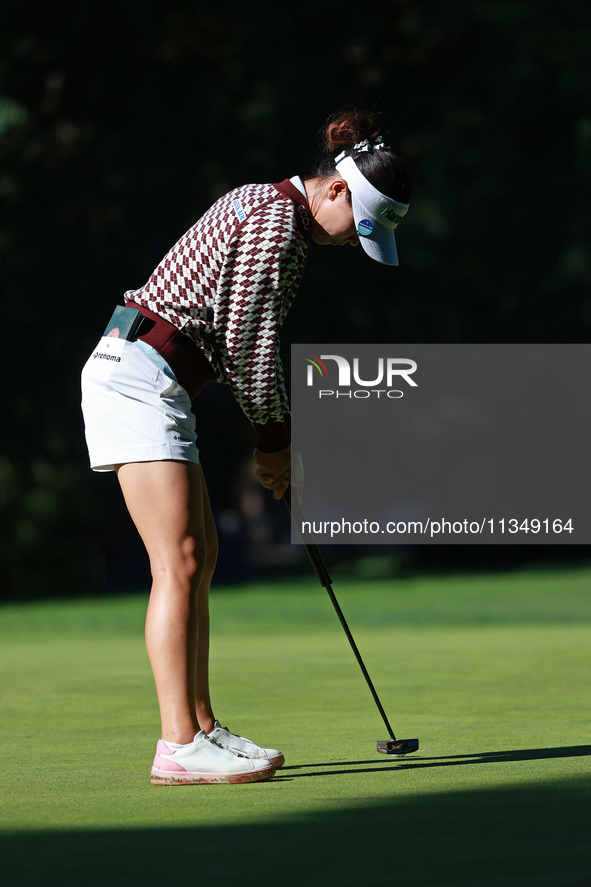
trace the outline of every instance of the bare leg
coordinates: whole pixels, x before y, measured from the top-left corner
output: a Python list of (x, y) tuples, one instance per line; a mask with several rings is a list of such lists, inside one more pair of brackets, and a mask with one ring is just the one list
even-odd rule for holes
[(198, 634), (195, 701), (197, 720), (201, 728), (209, 733), (214, 727), (214, 717), (210, 698), (209, 683), (209, 654), (210, 632), (209, 605), (209, 591), (217, 557), (217, 534), (206, 486), (204, 480), (203, 485), (203, 514), (205, 533), (208, 545), (208, 554), (205, 559), (203, 573), (198, 589), (197, 605), (198, 609)]
[(209, 623), (208, 610), (208, 592), (217, 554), (217, 541), (213, 519), (201, 466), (183, 462), (161, 461), (125, 464), (118, 467), (118, 476), (128, 509), (148, 552), (153, 581), (146, 621), (146, 645), (155, 680), (162, 723), (162, 738), (181, 743), (191, 742), (198, 729), (213, 729), (213, 714), (209, 697), (208, 674)]

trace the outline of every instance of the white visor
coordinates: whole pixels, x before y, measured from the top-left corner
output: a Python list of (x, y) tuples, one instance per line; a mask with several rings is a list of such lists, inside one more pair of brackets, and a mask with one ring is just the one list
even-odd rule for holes
[(400, 221), (408, 211), (409, 205), (385, 196), (368, 181), (359, 169), (351, 155), (347, 155), (343, 153), (335, 159), (335, 165), (339, 174), (346, 182), (351, 193), (354, 219), (359, 240), (366, 253), (373, 259), (381, 263), (392, 265), (399, 265), (394, 230)]

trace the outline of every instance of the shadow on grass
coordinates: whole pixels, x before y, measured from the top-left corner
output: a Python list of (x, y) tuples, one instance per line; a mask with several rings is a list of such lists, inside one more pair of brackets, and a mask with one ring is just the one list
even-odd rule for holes
[[(308, 813), (269, 821), (243, 825), (54, 831), (0, 835), (3, 883), (9, 887), (54, 887), (162, 887), (199, 884), (288, 887), (349, 887), (382, 887), (395, 884), (410, 887), (570, 887), (591, 883), (588, 834), (590, 780), (570, 779), (543, 784), (464, 791), (395, 795), (388, 802), (347, 804), (335, 809), (335, 797), (327, 794), (325, 810), (320, 803)], [(289, 804), (289, 788), (285, 786), (285, 800)], [(197, 806), (200, 789), (194, 789)]]
[[(316, 776), (339, 775), (346, 773), (370, 773), (388, 771), (394, 768), (411, 770), (437, 767), (514, 762), (586, 756), (591, 756), (591, 746), (573, 746), (541, 749), (513, 750), (432, 757), (414, 756), (391, 756), (389, 766), (383, 766), (384, 759), (388, 759), (388, 755), (376, 762), (375, 760), (322, 763), (286, 766), (282, 767), (275, 779), (283, 780)], [(322, 767), (330, 769), (308, 773), (291, 774), (287, 777), (283, 775), (286, 771), (301, 770)], [(354, 767), (361, 765), (371, 765), (361, 769), (339, 769)]]

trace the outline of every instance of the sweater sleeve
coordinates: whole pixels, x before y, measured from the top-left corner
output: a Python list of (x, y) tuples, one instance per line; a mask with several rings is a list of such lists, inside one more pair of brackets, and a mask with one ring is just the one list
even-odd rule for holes
[(296, 291), (301, 271), (292, 204), (284, 200), (276, 200), (265, 205), (252, 214), (239, 226), (229, 247), (220, 278), (215, 323), (226, 378), (238, 403), (255, 428), (259, 438), (259, 448), (271, 452), (282, 449), (290, 443), (289, 407), (279, 349), (279, 332)]

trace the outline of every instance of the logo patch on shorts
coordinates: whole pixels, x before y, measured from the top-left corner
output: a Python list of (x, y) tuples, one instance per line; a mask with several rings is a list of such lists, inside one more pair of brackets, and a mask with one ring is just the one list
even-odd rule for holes
[(96, 351), (93, 355), (93, 359), (100, 359), (104, 360), (117, 362), (121, 362), (121, 357), (114, 354), (109, 354), (102, 352)]

